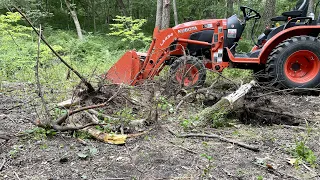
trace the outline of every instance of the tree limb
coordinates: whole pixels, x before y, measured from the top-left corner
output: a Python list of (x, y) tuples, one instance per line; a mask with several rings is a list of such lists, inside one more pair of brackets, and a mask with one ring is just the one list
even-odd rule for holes
[(28, 18), (18, 7), (14, 6), (13, 6), (25, 19), (32, 28), (36, 33), (38, 35), (41, 37), (42, 40), (48, 47), (58, 58), (62, 63), (66, 66), (81, 79), (82, 82), (87, 86), (89, 94), (91, 92), (92, 92), (96, 91), (95, 90), (91, 84), (77, 71), (68, 64), (53, 48), (46, 40), (42, 35), (40, 36), (40, 34), (33, 24), (32, 23)]

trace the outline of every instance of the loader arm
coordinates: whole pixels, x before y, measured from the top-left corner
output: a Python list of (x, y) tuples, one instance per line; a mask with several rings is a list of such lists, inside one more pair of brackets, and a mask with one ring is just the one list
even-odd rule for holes
[(159, 74), (165, 64), (164, 62), (170, 59), (170, 45), (177, 39), (177, 35), (172, 28), (166, 29), (167, 30), (158, 31), (158, 28), (155, 28), (152, 42), (146, 55), (142, 56), (143, 53), (140, 53), (133, 50), (129, 51), (116, 62), (114, 66), (110, 68), (110, 69), (107, 73), (104, 78), (108, 80), (112, 81), (112, 83), (121, 84), (121, 83), (131, 85), (136, 85), (139, 81), (149, 79), (153, 79), (154, 76)]

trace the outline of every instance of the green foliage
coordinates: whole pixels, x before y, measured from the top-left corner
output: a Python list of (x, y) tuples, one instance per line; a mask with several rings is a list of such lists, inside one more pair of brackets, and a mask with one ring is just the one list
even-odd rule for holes
[(213, 162), (213, 157), (206, 154), (201, 154), (200, 156), (204, 158), (208, 161), (206, 166), (203, 170), (203, 172), (202, 176), (205, 177), (210, 176), (210, 170), (214, 167), (212, 163), (213, 163), (212, 160)]
[(67, 110), (58, 108), (54, 108), (54, 117), (57, 118), (67, 113)]
[(258, 175), (260, 176), (257, 176), (257, 180), (263, 180), (264, 179), (262, 175)]
[(313, 168), (317, 167), (317, 158), (313, 151), (307, 146), (307, 143), (310, 137), (312, 131), (311, 127), (310, 129), (308, 123), (307, 126), (307, 133), (305, 133), (301, 134), (301, 139), (296, 138), (295, 146), (291, 149), (290, 150), (291, 154), (296, 158), (295, 165), (297, 168), (301, 163), (305, 162), (309, 163)]
[(16, 158), (17, 157), (19, 152), (22, 150), (23, 150), (23, 146), (16, 145), (15, 144), (9, 152), (10, 159), (11, 158)]
[(29, 130), (27, 130), (24, 132), (32, 136), (34, 136), (32, 137), (36, 140), (46, 139), (46, 138), (55, 136), (58, 133), (54, 130), (50, 129), (46, 129), (38, 127), (34, 128)]
[(6, 15), (0, 15), (0, 33), (1, 35), (7, 37), (5, 38), (9, 38), (8, 35), (15, 37), (30, 37), (30, 35), (28, 34), (26, 34), (32, 30), (32, 29), (28, 27), (18, 24), (18, 21), (20, 21), (22, 17), (20, 17), (22, 16), (18, 13), (7, 12)]
[(195, 127), (199, 124), (199, 117), (191, 117), (188, 119), (183, 119), (180, 124), (185, 130), (191, 129)]
[(142, 45), (147, 45), (151, 42), (151, 38), (146, 36), (141, 30), (141, 28), (146, 21), (146, 19), (133, 19), (132, 17), (116, 16), (116, 19), (113, 20), (118, 24), (110, 24), (111, 28), (110, 29), (112, 32), (108, 34), (114, 36), (121, 37), (123, 42), (128, 43), (130, 44), (128, 45), (132, 45), (134, 44), (136, 48), (137, 44), (135, 44), (141, 42), (144, 44)]
[(116, 111), (116, 115), (122, 119), (126, 119), (126, 120), (130, 121), (135, 119), (135, 116), (133, 112), (132, 108), (123, 108), (123, 109), (117, 112)]
[(74, 138), (85, 139), (92, 139), (92, 135), (87, 132), (81, 131), (74, 131), (72, 135)]
[(211, 115), (212, 125), (215, 128), (226, 127), (231, 125), (229, 125), (229, 121), (226, 117), (227, 114), (222, 108), (221, 111), (219, 111)]
[(170, 103), (168, 99), (166, 97), (162, 96), (158, 98), (158, 108), (164, 111), (168, 110), (171, 114), (172, 112), (173, 114), (174, 110), (172, 103)]
[(79, 158), (83, 159), (87, 159), (88, 157), (92, 157), (98, 153), (98, 149), (94, 147), (85, 147), (83, 151), (78, 153), (77, 154)]
[(307, 146), (306, 145), (304, 141), (298, 141), (300, 142), (296, 142), (296, 145), (292, 153), (294, 157), (296, 157), (297, 158), (296, 165), (298, 165), (303, 161), (307, 162), (308, 163), (314, 168), (317, 166), (317, 158), (312, 150)]
[(245, 82), (249, 82), (253, 79), (252, 72), (251, 70), (247, 70), (232, 68), (228, 68), (224, 69), (224, 70), (222, 74), (224, 75), (224, 76), (233, 80), (241, 80)]

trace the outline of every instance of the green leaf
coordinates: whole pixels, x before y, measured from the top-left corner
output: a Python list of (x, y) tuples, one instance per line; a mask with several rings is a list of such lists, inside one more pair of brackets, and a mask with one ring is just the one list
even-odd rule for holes
[(91, 147), (89, 148), (90, 154), (91, 156), (92, 154), (92, 156), (98, 153), (98, 152), (97, 148), (93, 147)]
[(78, 157), (80, 157), (82, 159), (86, 159), (88, 156), (88, 154), (81, 153), (77, 153)]

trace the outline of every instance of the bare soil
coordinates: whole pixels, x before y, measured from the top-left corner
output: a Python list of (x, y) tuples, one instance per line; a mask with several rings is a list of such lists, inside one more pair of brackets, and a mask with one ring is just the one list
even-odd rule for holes
[[(124, 146), (105, 144), (92, 139), (86, 139), (86, 145), (74, 138), (72, 133), (59, 133), (53, 137), (41, 138), (36, 138), (22, 133), (35, 127), (28, 121), (38, 118), (32, 103), (36, 98), (35, 93), (30, 92), (30, 88), (23, 84), (13, 84), (0, 91), (0, 133), (10, 136), (9, 140), (0, 140), (0, 179), (99, 179), (103, 180), (110, 179), (224, 179), (290, 179), (320, 179), (320, 168), (312, 168), (306, 163), (296, 167), (288, 163), (287, 158), (293, 158), (291, 152), (297, 141), (301, 141), (303, 137), (307, 137), (307, 145), (320, 159), (320, 133), (319, 129), (320, 115), (320, 96), (304, 96), (284, 94), (267, 96), (268, 102), (263, 105), (272, 109), (282, 109), (294, 116), (306, 118), (299, 126), (307, 129), (302, 129), (280, 126), (278, 119), (273, 119), (276, 123), (261, 123), (260, 121), (263, 117), (259, 118), (259, 123), (255, 123), (251, 118), (251, 122), (235, 121), (231, 127), (216, 128), (203, 128), (185, 129), (181, 124), (181, 117), (187, 117), (199, 111), (201, 102), (186, 102), (182, 107), (179, 115), (160, 115), (158, 121), (146, 129), (153, 128), (150, 132), (142, 136), (128, 139)], [(222, 142), (217, 139), (201, 138), (178, 138), (171, 134), (168, 129), (178, 133), (213, 133), (248, 144), (259, 147), (260, 152), (256, 152), (228, 143)], [(84, 151), (86, 147), (95, 147), (99, 153), (82, 160), (77, 154)], [(264, 162), (276, 170), (268, 169)], [(248, 99), (247, 104), (254, 103)]]

